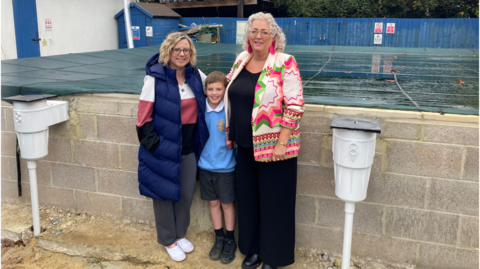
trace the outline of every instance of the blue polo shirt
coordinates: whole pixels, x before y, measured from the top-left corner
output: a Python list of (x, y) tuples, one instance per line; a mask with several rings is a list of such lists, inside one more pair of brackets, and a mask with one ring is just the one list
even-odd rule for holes
[(205, 118), (208, 130), (210, 135), (201, 154), (198, 165), (202, 169), (212, 172), (218, 172), (223, 173), (235, 171), (236, 162), (233, 151), (228, 148), (226, 141), (225, 127), (226, 119), (223, 99), (216, 109), (212, 109), (206, 100), (206, 109)]

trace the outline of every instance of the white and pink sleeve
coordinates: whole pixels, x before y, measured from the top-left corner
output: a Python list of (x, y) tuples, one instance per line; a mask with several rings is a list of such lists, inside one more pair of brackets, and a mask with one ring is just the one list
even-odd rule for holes
[(138, 108), (137, 121), (136, 126), (141, 127), (147, 122), (153, 121), (151, 116), (154, 108), (155, 96), (155, 78), (151, 76), (147, 75), (144, 79), (144, 83), (140, 97), (139, 102)]

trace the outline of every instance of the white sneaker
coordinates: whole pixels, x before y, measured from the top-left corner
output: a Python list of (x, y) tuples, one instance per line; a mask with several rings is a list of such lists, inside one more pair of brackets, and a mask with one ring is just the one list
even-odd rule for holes
[(194, 250), (194, 246), (193, 245), (190, 241), (185, 238), (179, 239), (181, 240), (176, 241), (177, 245), (182, 249), (184, 253), (189, 253), (193, 251)]
[(179, 246), (178, 243), (176, 246), (172, 248), (168, 248), (166, 245), (165, 248), (167, 251), (172, 260), (179, 262), (184, 260), (186, 259), (186, 255), (185, 254)]

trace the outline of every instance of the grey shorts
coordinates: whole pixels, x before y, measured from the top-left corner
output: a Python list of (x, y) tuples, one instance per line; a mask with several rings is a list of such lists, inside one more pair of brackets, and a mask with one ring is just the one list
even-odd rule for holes
[(202, 200), (212, 201), (218, 199), (221, 203), (226, 204), (235, 201), (235, 188), (236, 184), (235, 177), (235, 171), (223, 173), (216, 172), (212, 172), (199, 168), (199, 176), (201, 195)]

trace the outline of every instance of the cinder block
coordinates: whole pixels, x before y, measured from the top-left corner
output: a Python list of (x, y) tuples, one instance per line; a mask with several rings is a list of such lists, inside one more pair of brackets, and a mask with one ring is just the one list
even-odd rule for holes
[(139, 161), (138, 160), (138, 156), (139, 146), (121, 145), (120, 144), (121, 164), (122, 170), (133, 171), (137, 172), (138, 170)]
[(381, 121), (381, 129), (382, 131), (379, 137), (386, 138), (395, 138), (415, 140), (419, 140), (420, 138), (422, 125), (416, 122), (408, 121)]
[(155, 223), (155, 220), (153, 206), (153, 201), (151, 200), (144, 199), (122, 198), (122, 206), (123, 218), (131, 219), (134, 221), (143, 221), (146, 223)]
[(343, 231), (336, 229), (327, 228), (315, 226), (313, 225), (296, 223), (296, 227), (295, 240), (296, 238), (295, 246), (309, 249), (326, 250), (338, 253), (342, 253), (343, 237)]
[(324, 110), (327, 114), (328, 113), (344, 117), (348, 117), (367, 118), (376, 118), (378, 114), (378, 109), (366, 108), (351, 107), (331, 106), (325, 106)]
[(138, 110), (138, 101), (134, 102), (121, 102), (119, 103), (118, 114), (124, 116), (128, 116), (133, 118), (137, 118)]
[(385, 170), (384, 167), (384, 162), (386, 162), (385, 159), (387, 158), (386, 154), (378, 153), (376, 153), (374, 157), (374, 161), (373, 162), (371, 171), (374, 172), (382, 172)]
[(365, 201), (370, 202), (389, 205), (394, 205), (415, 208), (424, 208), (425, 202), (425, 197), (427, 182), (427, 178), (385, 173), (378, 173), (372, 172), (371, 174), (367, 192), (367, 197)]
[(14, 180), (16, 179), (12, 178), (10, 172), (11, 172), (10, 167), (9, 161), (9, 157), (3, 156), (1, 158), (1, 179), (4, 180)]
[(298, 164), (297, 179), (297, 194), (318, 195), (326, 196), (335, 197), (335, 193), (334, 172), (332, 168), (326, 168), (319, 166), (310, 165)]
[(1, 183), (1, 196), (2, 202), (17, 204), (24, 204), (31, 203), (30, 188), (29, 184), (23, 183), (21, 183), (22, 191), (22, 196), (18, 196), (18, 186), (16, 181), (12, 181), (2, 180)]
[(305, 104), (305, 113), (307, 114), (318, 112), (323, 112), (325, 107), (324, 105), (314, 104)]
[(479, 128), (478, 124), (471, 124), (465, 123), (461, 126), (443, 125), (431, 124), (427, 124), (423, 127), (425, 128), (424, 139), (426, 141), (446, 143), (456, 144), (463, 145), (468, 145), (479, 146)]
[(137, 173), (126, 172), (120, 171), (101, 169), (97, 169), (98, 191), (99, 192), (107, 193), (137, 198), (144, 198), (140, 195), (139, 190), (138, 177)]
[(102, 116), (98, 115), (97, 118), (98, 134), (98, 138), (100, 141), (121, 143), (125, 143), (130, 144), (139, 145), (138, 139), (136, 131), (136, 119), (134, 118), (119, 117), (109, 116)]
[(455, 215), (439, 213), (429, 211), (391, 207), (387, 207), (386, 222), (386, 235), (392, 236), (439, 243), (452, 245), (456, 245), (458, 226), (459, 216)]
[[(383, 206), (363, 203), (355, 203), (355, 209), (353, 231), (355, 232), (375, 234), (382, 234), (382, 226)], [(345, 221), (345, 202), (340, 200), (319, 198), (318, 219), (317, 225), (327, 227), (337, 228), (343, 230)]]
[(79, 140), (74, 142), (74, 162), (83, 166), (89, 166), (103, 168), (119, 168), (119, 161), (120, 157), (119, 153), (118, 144), (97, 142), (93, 141)]
[(298, 157), (298, 161), (305, 162), (313, 163), (318, 165), (320, 161), (320, 157), (321, 147), (322, 135), (320, 134), (306, 133), (301, 133), (301, 148), (300, 153)]
[(97, 139), (96, 134), (96, 119), (95, 115), (87, 114), (80, 114), (79, 112), (80, 127), (82, 132), (82, 136), (81, 137), (88, 140), (95, 140)]
[(415, 264), (417, 242), (415, 242), (389, 237), (374, 235), (360, 234), (354, 233), (352, 237), (352, 255), (361, 257), (365, 259), (370, 258), (376, 260), (378, 259), (392, 263), (409, 264)]
[(474, 216), (478, 216), (479, 210), (479, 184), (475, 182), (456, 181), (437, 179), (433, 179), (430, 189), (428, 190), (430, 198), (428, 209), (437, 211), (441, 211)]
[(397, 141), (389, 141), (388, 156), (388, 160), (389, 172), (412, 175), (438, 177), (456, 179), (460, 178), (463, 149), (461, 146), (447, 145), (415, 142)]
[(54, 163), (52, 165), (52, 171), (53, 185), (55, 186), (76, 189), (91, 191), (96, 191), (94, 169), (89, 167), (83, 167), (74, 165), (70, 165)]
[(45, 160), (56, 162), (66, 163), (70, 163), (72, 160), (72, 149), (70, 140), (65, 139), (61, 138), (56, 138), (50, 137), (49, 140), (48, 150), (48, 154), (45, 158)]
[(300, 124), (301, 132), (322, 133), (329, 133), (331, 132), (330, 125), (331, 121), (331, 117), (325, 117), (320, 114), (314, 113), (306, 113), (302, 118)]
[(442, 115), (438, 113), (428, 112), (420, 112), (422, 115), (423, 120), (431, 121), (450, 122), (474, 123), (477, 124), (479, 123), (479, 116), (475, 115), (471, 115), (449, 114), (444, 114)]
[[(70, 133), (70, 128), (67, 120), (63, 122), (59, 123), (49, 127), (49, 136), (51, 137), (64, 138), (69, 139), (67, 138), (72, 138), (75, 137), (71, 134)], [(72, 119), (70, 115), (70, 117), (70, 122)]]
[(15, 157), (16, 155), (16, 133), (12, 132), (2, 132), (1, 135), (1, 155)]
[(200, 230), (206, 231), (210, 231), (214, 228), (210, 217), (209, 206), (208, 201), (202, 200), (200, 196), (200, 186), (198, 180), (197, 182), (196, 190), (193, 197), (192, 206), (190, 212), (190, 227)]
[(474, 217), (462, 216), (461, 219), (461, 225), (460, 230), (461, 232), (459, 240), (459, 245), (463, 247), (472, 248), (479, 248), (479, 219), (478, 217)]
[(15, 132), (14, 120), (13, 115), (13, 107), (7, 107), (2, 109), (2, 121), (5, 120), (5, 130), (11, 132)]
[(0, 120), (1, 130), (2, 131), (6, 131), (7, 129), (6, 130), (5, 114), (4, 110), (2, 107), (2, 112)]
[(121, 197), (111, 195), (75, 190), (76, 210), (82, 212), (86, 212), (93, 215), (105, 216), (122, 217)]
[(315, 203), (315, 198), (311, 196), (300, 195), (296, 195), (296, 205), (295, 214), (296, 214), (295, 218), (296, 222), (311, 224), (315, 224), (316, 216), (316, 211), (317, 211)]
[(51, 126), (49, 130), (52, 138), (53, 137), (71, 139), (85, 139), (94, 140), (96, 139), (95, 132), (95, 115), (87, 114), (83, 114), (77, 113), (74, 109), (69, 112), (69, 120), (55, 125)]
[(8, 161), (9, 159), (10, 175), (10, 179), (16, 181), (18, 178), (17, 165), (17, 161), (15, 157), (7, 157)]
[(320, 164), (322, 167), (333, 168), (334, 166), (333, 156), (332, 147), (332, 142), (333, 138), (332, 135), (323, 135), (322, 138), (321, 145), (321, 149)]
[(467, 147), (467, 154), (464, 166), (464, 172), (463, 179), (468, 180), (479, 182), (479, 148)]
[(479, 268), (479, 263), (478, 250), (469, 250), (452, 247), (438, 245), (428, 244), (420, 244), (419, 256), (419, 260), (417, 264), (417, 269), (440, 269), (463, 268), (474, 269)]
[[(42, 161), (37, 161), (37, 166), (36, 170), (37, 178), (37, 184), (40, 185), (46, 185), (51, 186), (52, 172), (51, 164), (50, 162)], [(21, 175), (22, 173), (21, 181), (27, 183), (31, 182), (30, 181), (29, 172), (26, 160), (22, 159), (21, 160)]]
[(422, 115), (421, 112), (411, 111), (392, 110), (388, 109), (378, 109), (378, 118), (392, 118), (411, 119), (422, 119)]
[(5, 101), (0, 101), (0, 107), (13, 107), (12, 104), (9, 103)]
[(377, 137), (375, 149), (376, 154), (377, 153), (385, 153), (385, 155), (388, 151), (388, 145), (387, 141)]
[(77, 111), (80, 112), (85, 112), (99, 114), (103, 114), (116, 115), (118, 111), (118, 101), (104, 100), (92, 98), (79, 98), (77, 102)]
[(74, 190), (70, 189), (61, 188), (48, 186), (42, 186), (38, 185), (39, 204), (44, 205), (52, 205), (60, 207), (66, 209), (71, 209), (71, 210), (75, 209), (74, 198)]

